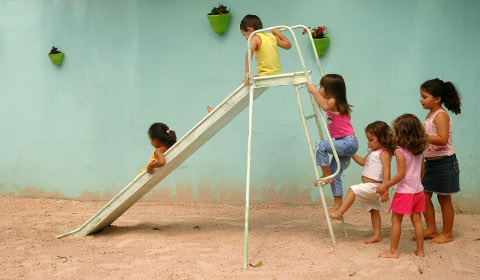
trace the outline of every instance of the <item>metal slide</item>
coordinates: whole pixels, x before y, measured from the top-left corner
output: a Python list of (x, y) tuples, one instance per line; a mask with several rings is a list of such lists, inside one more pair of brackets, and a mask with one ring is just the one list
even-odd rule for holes
[[(248, 106), (250, 101), (250, 87), (242, 84), (211, 112), (165, 153), (166, 163), (163, 167), (154, 170), (154, 174), (150, 174), (145, 171), (138, 176), (78, 229), (56, 236), (60, 238), (73, 234), (76, 236), (85, 236), (99, 231), (112, 223), (154, 187), (226, 125)], [(305, 83), (310, 79), (310, 73), (307, 73), (308, 77), (305, 76), (305, 72), (297, 72), (271, 76), (266, 79), (263, 77), (257, 77), (253, 78), (257, 87), (253, 88), (253, 99), (258, 98), (264, 91), (273, 86), (294, 85)]]

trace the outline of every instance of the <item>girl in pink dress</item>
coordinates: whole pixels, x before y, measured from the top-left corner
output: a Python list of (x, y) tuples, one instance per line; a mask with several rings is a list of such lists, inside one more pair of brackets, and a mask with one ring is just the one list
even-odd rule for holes
[(390, 258), (398, 258), (398, 249), (401, 232), (401, 225), (404, 215), (410, 215), (413, 226), (415, 230), (415, 235), (417, 246), (415, 253), (417, 256), (424, 257), (423, 243), (424, 241), (424, 232), (421, 217), (421, 213), (425, 211), (425, 201), (424, 190), (421, 181), (424, 171), (423, 152), (427, 145), (427, 137), (421, 122), (417, 117), (411, 114), (404, 114), (396, 119), (393, 123), (393, 127), (396, 143), (399, 147), (395, 152), (397, 174), (389, 181), (384, 183), (377, 187), (377, 193), (383, 195), (391, 187), (396, 185), (395, 192), (390, 209), (392, 212), (392, 222), (390, 250), (379, 254), (379, 257)]

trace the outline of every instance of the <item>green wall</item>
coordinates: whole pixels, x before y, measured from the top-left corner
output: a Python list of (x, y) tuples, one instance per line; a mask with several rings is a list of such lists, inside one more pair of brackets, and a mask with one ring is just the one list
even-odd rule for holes
[[(246, 13), (260, 15), (265, 26), (302, 24), (313, 27), (326, 25), (331, 39), (327, 53), (320, 59), (325, 73), (341, 73), (346, 80), (349, 102), (354, 105), (352, 122), (360, 141), (360, 155), (366, 154), (366, 140), (362, 131), (368, 123), (377, 120), (391, 121), (400, 114), (410, 112), (423, 119), (427, 113), (419, 104), (419, 85), (426, 80), (437, 77), (454, 82), (463, 96), (462, 115), (453, 116), (455, 127), (453, 135), (461, 170), (461, 193), (455, 196), (457, 207), (466, 211), (479, 212), (480, 185), (477, 173), (479, 125), (480, 57), (478, 50), (480, 43), (480, 1), (463, 1), (386, 1), (380, 0), (358, 1), (223, 1), (231, 10), (230, 26), (225, 34), (217, 35), (212, 30), (205, 15), (219, 1), (166, 1), (88, 0), (10, 1), (0, 1), (0, 126), (0, 194), (82, 199), (107, 199), (127, 185), (146, 164), (152, 151), (146, 132), (151, 122), (165, 122), (181, 137), (204, 117), (206, 105), (215, 106), (240, 85), (244, 72), (245, 38), (239, 33), (239, 23)], [(255, 103), (253, 146), (253, 203), (284, 203), (294, 205), (318, 203), (318, 191), (311, 187), (314, 177), (293, 89), (283, 87), (270, 89)], [(148, 198), (164, 201), (243, 203), (246, 166), (248, 116), (246, 110), (154, 189)], [(293, 50), (281, 52), (283, 72), (301, 71), (297, 56)], [(316, 82), (320, 78), (304, 36), (297, 34), (309, 68), (313, 70)], [(359, 181), (361, 168), (353, 163), (343, 176), (347, 187)], [(60, 67), (52, 65), (47, 56), (53, 44), (66, 54)]]

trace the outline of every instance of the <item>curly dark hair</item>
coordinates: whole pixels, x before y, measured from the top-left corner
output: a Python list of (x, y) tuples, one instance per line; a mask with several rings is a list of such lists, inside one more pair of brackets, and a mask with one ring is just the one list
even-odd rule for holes
[(396, 145), (392, 129), (388, 125), (388, 124), (382, 121), (376, 121), (372, 123), (371, 123), (365, 128), (365, 132), (377, 137), (378, 142), (382, 145), (382, 147), (392, 155), (396, 149)]
[(396, 145), (411, 152), (415, 156), (422, 154), (426, 148), (428, 144), (428, 137), (425, 133), (424, 127), (420, 121), (415, 115), (411, 114), (405, 114), (400, 116), (393, 121), (393, 129), (396, 141)]
[(441, 97), (441, 103), (443, 103), (448, 110), (456, 114), (461, 114), (461, 98), (454, 85), (450, 82), (444, 82), (436, 77), (435, 79), (429, 80), (423, 83), (420, 88), (430, 94), (434, 97)]
[(164, 144), (169, 148), (174, 145), (177, 141), (175, 131), (169, 129), (169, 128), (166, 124), (162, 123), (155, 123), (150, 126), (150, 127), (148, 131), (149, 136), (153, 139), (155, 139), (163, 143)]

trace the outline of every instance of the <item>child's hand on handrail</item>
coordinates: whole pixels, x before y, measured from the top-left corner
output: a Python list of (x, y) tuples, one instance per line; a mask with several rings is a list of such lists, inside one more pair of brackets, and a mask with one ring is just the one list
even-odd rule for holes
[(312, 93), (318, 92), (317, 88), (315, 87), (317, 86), (308, 82), (307, 83), (307, 88), (308, 92), (314, 94)]
[(248, 86), (249, 82), (249, 73), (246, 73), (245, 79), (242, 81), (245, 86)]
[(302, 84), (302, 85), (297, 87), (300, 89), (305, 88), (307, 88), (309, 84), (314, 86), (315, 87), (319, 86), (319, 84), (312, 84), (307, 82), (306, 84)]

